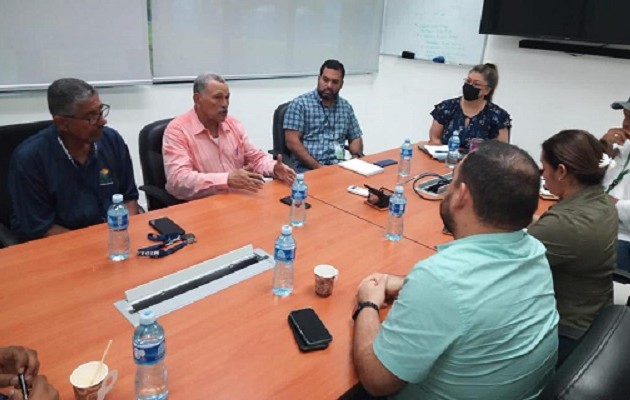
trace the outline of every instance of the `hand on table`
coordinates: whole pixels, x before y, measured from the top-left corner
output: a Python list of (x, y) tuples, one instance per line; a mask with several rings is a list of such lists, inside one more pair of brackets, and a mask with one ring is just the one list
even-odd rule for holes
[(37, 353), (33, 350), (18, 346), (10, 346), (8, 347), (0, 347), (0, 387), (16, 386), (19, 384), (17, 374), (23, 373), (27, 383), (31, 383), (38, 372), (40, 364), (37, 358)]
[[(29, 392), (29, 400), (58, 400), (59, 396), (57, 390), (53, 386), (49, 384), (45, 376), (41, 375), (34, 378), (32, 386)], [(8, 400), (24, 400), (23, 396), (20, 390), (18, 389), (12, 392)]]
[(385, 303), (388, 277), (386, 274), (375, 273), (370, 275), (363, 279), (358, 288), (357, 295), (357, 303), (369, 301), (381, 307), (383, 307)]
[(230, 172), (228, 175), (227, 185), (232, 189), (242, 189), (250, 191), (255, 192), (262, 188), (264, 181), (263, 176), (257, 173), (245, 170), (246, 169), (239, 169)]

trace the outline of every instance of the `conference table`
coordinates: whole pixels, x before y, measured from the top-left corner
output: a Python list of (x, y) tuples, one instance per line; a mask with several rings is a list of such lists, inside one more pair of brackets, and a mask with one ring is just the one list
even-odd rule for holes
[[(336, 398), (357, 382), (351, 361), (352, 319), (356, 289), (363, 277), (375, 271), (404, 274), (418, 261), (432, 255), (433, 251), (408, 239), (393, 243), (385, 239), (383, 229), (312, 197), (305, 227), (293, 229), (297, 244), (295, 270), (295, 292), (284, 299), (271, 294), (272, 274), (270, 270), (159, 318), (166, 330), (170, 399), (255, 399)], [(17, 344), (37, 349), (42, 371), (65, 399), (73, 397), (68, 377), (76, 366), (91, 360), (99, 360), (109, 339), (114, 339), (105, 364), (119, 372), (119, 379), (108, 399), (129, 399), (133, 397), (134, 366), (131, 342), (133, 327), (112, 305), (123, 297), (126, 290), (248, 244), (273, 254), (273, 245), (282, 225), (288, 222), (289, 208), (278, 201), (291, 190), (280, 182), (269, 182), (257, 193), (228, 193), (131, 217), (130, 232), (133, 250), (151, 244), (146, 238), (150, 219), (166, 216), (197, 236), (198, 241), (165, 258), (152, 259), (133, 256), (122, 262), (111, 262), (106, 256), (107, 226), (103, 224), (0, 250), (0, 270), (4, 283), (0, 298), (3, 310), (0, 337), (1, 345)], [(335, 338), (327, 349), (308, 353), (299, 352), (287, 322), (289, 311), (304, 307), (313, 307)], [(330, 263), (340, 270), (332, 296), (323, 299), (314, 294), (313, 266)]]
[[(351, 317), (355, 304), (356, 289), (363, 277), (376, 271), (404, 275), (419, 261), (435, 253), (433, 246), (453, 239), (441, 233), (442, 225), (438, 211), (439, 203), (422, 200), (405, 187), (409, 202), (403, 239), (396, 243), (383, 238), (387, 212), (375, 210), (363, 204), (363, 199), (346, 191), (348, 184), (392, 187), (396, 182), (397, 167), (387, 167), (383, 174), (366, 178), (334, 165), (306, 174), (311, 206), (305, 226), (293, 229), (297, 244), (294, 293), (286, 298), (274, 297), (271, 292), (272, 271), (269, 270), (159, 318), (166, 331), (170, 399), (335, 399), (357, 382), (351, 359), (353, 324)], [(198, 241), (165, 258), (153, 259), (134, 256), (122, 262), (111, 262), (106, 255), (108, 228), (102, 224), (0, 250), (0, 271), (4, 284), (0, 296), (2, 319), (0, 326), (0, 345), (17, 344), (37, 349), (41, 364), (41, 370), (66, 400), (73, 397), (69, 376), (75, 367), (87, 361), (99, 360), (109, 339), (114, 340), (105, 362), (120, 375), (108, 399), (129, 399), (133, 397), (134, 366), (131, 342), (133, 327), (112, 304), (123, 298), (127, 290), (249, 244), (272, 255), (274, 243), (282, 225), (288, 222), (289, 208), (278, 200), (290, 193), (290, 187), (273, 180), (256, 193), (232, 192), (130, 217), (130, 231), (132, 250), (151, 245), (146, 236), (150, 231), (148, 220), (167, 216), (196, 236)], [(328, 349), (307, 353), (299, 351), (287, 322), (289, 311), (306, 307), (313, 307), (334, 337)], [(313, 267), (319, 264), (331, 264), (340, 271), (331, 297), (321, 298), (314, 294)], [(416, 152), (412, 162), (412, 175), (427, 170), (448, 172), (442, 164)], [(365, 157), (371, 161), (384, 158), (397, 158), (397, 149)]]

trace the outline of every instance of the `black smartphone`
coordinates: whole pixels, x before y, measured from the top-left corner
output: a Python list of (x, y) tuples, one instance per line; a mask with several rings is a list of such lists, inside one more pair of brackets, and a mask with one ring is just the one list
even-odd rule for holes
[[(291, 196), (286, 196), (280, 199), (281, 204), (282, 203), (286, 205), (291, 206), (292, 202)], [(305, 207), (306, 207), (307, 210), (311, 208), (311, 204), (307, 202)]]
[(375, 165), (377, 165), (381, 167), (384, 167), (397, 164), (398, 162), (392, 159), (383, 159), (385, 160), (380, 160), (372, 163)]
[(186, 232), (178, 225), (169, 218), (167, 217), (161, 217), (163, 218), (153, 219), (148, 222), (152, 227), (160, 233), (164, 235), (182, 235)]
[(322, 349), (326, 348), (332, 340), (332, 336), (327, 329), (321, 320), (311, 307), (302, 309), (291, 311), (288, 317), (289, 324), (293, 331), (297, 343), (301, 351), (308, 351)]

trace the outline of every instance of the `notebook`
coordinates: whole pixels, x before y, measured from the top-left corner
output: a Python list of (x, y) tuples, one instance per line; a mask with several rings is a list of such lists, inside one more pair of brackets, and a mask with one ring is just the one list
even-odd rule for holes
[(426, 144), (424, 145), (418, 145), (419, 149), (429, 154), (433, 158), (439, 160), (445, 160), (446, 156), (448, 152), (448, 145), (430, 145)]
[(344, 168), (354, 172), (365, 176), (369, 176), (381, 173), (385, 170), (381, 167), (367, 162), (357, 158), (347, 160), (340, 163), (338, 165)]

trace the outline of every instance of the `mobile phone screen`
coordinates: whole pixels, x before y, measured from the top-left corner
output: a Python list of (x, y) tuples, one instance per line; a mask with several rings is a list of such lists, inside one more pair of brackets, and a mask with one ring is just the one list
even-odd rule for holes
[(175, 235), (177, 234), (182, 235), (186, 233), (180, 226), (175, 223), (169, 218), (165, 217), (161, 218), (155, 219), (149, 221), (149, 224), (160, 233), (166, 235)]
[[(291, 196), (286, 196), (280, 199), (281, 204), (282, 203), (286, 205), (291, 206), (292, 202)], [(311, 208), (311, 204), (307, 202), (305, 206), (305, 207), (307, 210)]]
[(381, 167), (385, 167), (390, 165), (394, 165), (398, 162), (392, 159), (383, 159), (385, 160), (380, 160), (372, 163)]
[(289, 315), (290, 320), (300, 335), (308, 345), (313, 345), (330, 342), (333, 338), (313, 309), (309, 308), (292, 311)]

